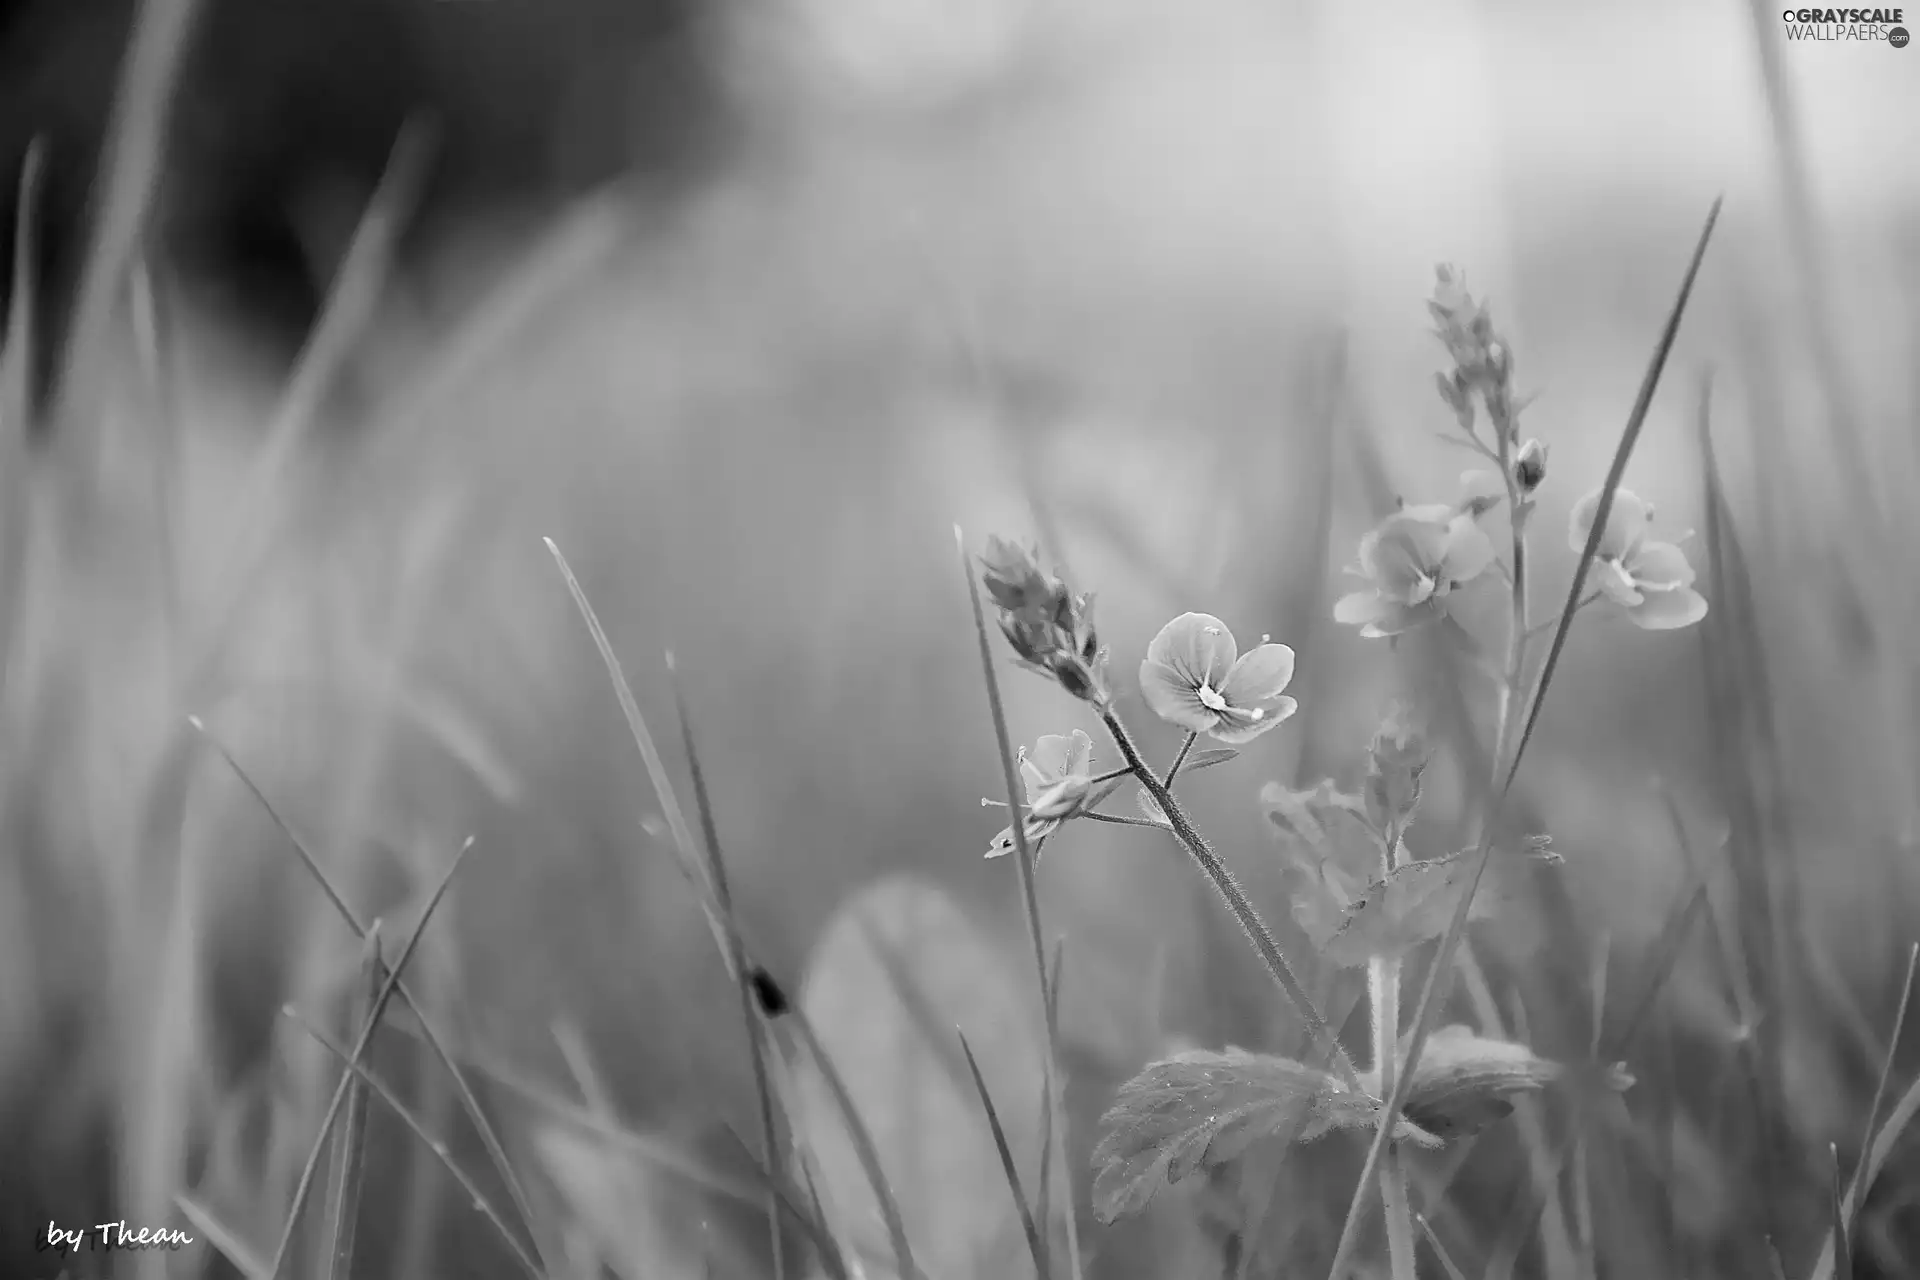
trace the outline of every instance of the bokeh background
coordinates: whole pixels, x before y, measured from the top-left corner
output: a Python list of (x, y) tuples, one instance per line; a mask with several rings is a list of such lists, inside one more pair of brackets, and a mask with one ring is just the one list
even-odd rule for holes
[[(1129, 674), (1162, 621), (1193, 608), (1296, 647), (1301, 715), (1189, 787), (1198, 814), (1273, 920), (1289, 921), (1256, 793), (1265, 781), (1349, 780), (1388, 696), (1423, 689), (1454, 713), (1416, 852), (1460, 845), (1488, 690), (1431, 646), (1364, 643), (1329, 618), (1358, 535), (1393, 502), (1451, 499), (1467, 457), (1443, 445), (1426, 299), (1437, 262), (1458, 263), (1516, 350), (1529, 431), (1552, 446), (1535, 569), (1547, 599), (1565, 589), (1567, 508), (1601, 479), (1710, 202), (1726, 204), (1628, 481), (1707, 573), (1714, 611), (1698, 629), (1651, 635), (1596, 613), (1577, 630), (1519, 783), (1525, 815), (1567, 858), (1560, 878), (1474, 938), (1495, 1008), (1553, 1057), (1590, 1058), (1594, 1013), (1624, 1018), (1696, 870), (1711, 899), (1631, 1056), (1639, 1083), (1556, 1173), (1539, 1155), (1573, 1145), (1564, 1108), (1532, 1104), (1446, 1169), (1428, 1218), (1468, 1274), (1742, 1276), (1812, 1272), (1834, 1155), (1850, 1170), (1884, 1060), (1898, 1096), (1920, 1055), (1887, 1042), (1920, 909), (1911, 501), (1920, 415), (1920, 53), (1881, 44), (1785, 42), (1779, 13), (1731, 2), (1262, 4), (1241, 0), (636, 0), (14, 1), (0, 6), (0, 156), (10, 245), (33, 210), (39, 231), (5, 277), (14, 315), (0, 475), (6, 652), (0, 847), (0, 1271), (33, 1276), (228, 1274), (210, 1250), (56, 1258), (33, 1248), (49, 1223), (179, 1225), (183, 1193), (268, 1253), (335, 1077), (284, 1004), (343, 1036), (361, 953), (257, 798), (184, 719), (202, 719), (362, 915), (403, 936), (463, 836), (477, 844), (414, 962), (416, 988), (466, 1058), (550, 1231), (587, 1276), (771, 1275), (748, 1159), (756, 1104), (737, 1007), (598, 658), (541, 538), (562, 546), (599, 611), (687, 795), (664, 653), (675, 654), (747, 935), (836, 1046), (940, 1277), (1031, 1274), (991, 1146), (933, 1026), (965, 1029), (1003, 1099), (1038, 1089), (1015, 868), (984, 859), (1000, 777), (952, 529), (1036, 539), (1095, 591), (1129, 715), (1158, 755), (1178, 741), (1140, 705)], [(1160, 836), (1082, 822), (1051, 843), (1039, 879), (1050, 930), (1065, 936), (1069, 1146), (1090, 1276), (1323, 1275), (1360, 1154), (1330, 1141), (1248, 1179), (1168, 1192), (1142, 1220), (1105, 1229), (1084, 1208), (1096, 1119), (1119, 1082), (1176, 1045), (1286, 1047), (1298, 1034), (1214, 901)], [(360, 1275), (505, 1276), (512, 1263), (441, 1169), (380, 1112)], [(1859, 1274), (1901, 1276), (1920, 1265), (1920, 1158), (1896, 1151), (1859, 1218)], [(374, 1059), (472, 1170), (486, 1158), (418, 1044), (391, 1032)], [(1092, 725), (1060, 693), (1003, 666), (1014, 739)], [(587, 1080), (650, 1149), (637, 1157), (555, 1109)], [(1541, 1185), (1557, 1191), (1511, 1257), (1498, 1256)], [(1704, 425), (1731, 534), (1710, 530)], [(1006, 1103), (1022, 1151), (1038, 1140), (1033, 1108)], [(1501, 607), (1486, 594), (1468, 622), (1497, 637)]]

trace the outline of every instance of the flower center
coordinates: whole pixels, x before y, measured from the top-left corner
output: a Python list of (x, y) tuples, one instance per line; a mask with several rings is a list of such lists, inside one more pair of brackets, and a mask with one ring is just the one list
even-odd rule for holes
[(1224, 696), (1208, 684), (1201, 684), (1196, 691), (1196, 695), (1203, 706), (1216, 713), (1223, 713), (1229, 706)]
[(1422, 573), (1415, 581), (1409, 593), (1409, 603), (1415, 605), (1423, 603), (1442, 589), (1442, 585), (1433, 575)]

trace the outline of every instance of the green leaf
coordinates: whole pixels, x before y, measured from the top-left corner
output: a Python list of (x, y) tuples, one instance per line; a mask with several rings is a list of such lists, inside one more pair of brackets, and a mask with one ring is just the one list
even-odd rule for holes
[[(1409, 1089), (1403, 1114), (1422, 1130), (1448, 1142), (1471, 1136), (1511, 1114), (1516, 1094), (1539, 1091), (1568, 1073), (1564, 1065), (1541, 1057), (1526, 1045), (1483, 1037), (1464, 1025), (1451, 1025), (1435, 1031), (1429, 1038)], [(1608, 1088), (1624, 1089), (1633, 1082), (1623, 1068), (1615, 1067), (1607, 1075)], [(1365, 1086), (1378, 1089), (1377, 1074), (1362, 1079)]]
[(1381, 872), (1384, 843), (1368, 822), (1362, 797), (1338, 791), (1330, 780), (1324, 780), (1309, 791), (1296, 791), (1274, 782), (1263, 788), (1259, 797), (1283, 854), (1283, 872), (1295, 919), (1317, 948), (1326, 948), (1341, 927), (1351, 904)]
[[(1323, 956), (1341, 966), (1359, 966), (1376, 957), (1395, 957), (1426, 941), (1438, 938), (1447, 932), (1460, 899), (1472, 879), (1473, 861), (1466, 850), (1435, 859), (1405, 863), (1384, 879), (1375, 880), (1349, 904), (1332, 936), (1323, 947)], [(1469, 920), (1487, 919), (1513, 898), (1513, 885), (1492, 877), (1473, 901)], [(1529, 859), (1557, 865), (1562, 859), (1546, 848), (1545, 837), (1530, 838), (1524, 855)]]
[(1182, 774), (1226, 763), (1238, 757), (1239, 751), (1228, 748), (1217, 748), (1191, 752), (1181, 767)]
[[(1333, 1075), (1289, 1059), (1255, 1054), (1231, 1047), (1223, 1051), (1190, 1051), (1152, 1064), (1122, 1087), (1101, 1122), (1102, 1133), (1093, 1153), (1096, 1176), (1093, 1191), (1095, 1215), (1105, 1224), (1141, 1211), (1159, 1189), (1204, 1168), (1212, 1168), (1240, 1158), (1256, 1141), (1310, 1142), (1338, 1128), (1369, 1129), (1377, 1125), (1381, 1101), (1371, 1094), (1352, 1090)], [(1425, 1145), (1438, 1145), (1438, 1140), (1402, 1118), (1396, 1136)]]

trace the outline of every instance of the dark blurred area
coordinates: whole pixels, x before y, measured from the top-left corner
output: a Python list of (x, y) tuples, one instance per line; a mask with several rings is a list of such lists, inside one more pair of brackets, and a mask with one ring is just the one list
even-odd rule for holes
[[(645, 205), (668, 204), (722, 148), (725, 130), (712, 54), (711, 5), (686, 0), (211, 0), (200, 7), (172, 114), (152, 245), (184, 285), (289, 361), (313, 321), (357, 219), (382, 177), (404, 124), (416, 120), (431, 144), (426, 179), (402, 246), (402, 259), (476, 215), (531, 219), (620, 174), (631, 174)], [(134, 17), (132, 0), (5, 0), (0, 15), (0, 234), (14, 244), (21, 170), (31, 141), (41, 138), (45, 163), (37, 221), (40, 328), (36, 392), (45, 396), (90, 231), (89, 198)], [(0, 273), (0, 312), (14, 291), (11, 251)]]

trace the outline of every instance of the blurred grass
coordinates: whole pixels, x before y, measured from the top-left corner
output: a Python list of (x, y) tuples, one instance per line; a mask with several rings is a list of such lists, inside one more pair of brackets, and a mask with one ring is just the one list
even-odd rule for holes
[[(152, 340), (118, 310), (131, 239), (118, 221), (64, 432), (100, 447), (26, 451), (18, 374), (31, 336), (10, 327), (0, 411), (8, 652), (0, 829), (0, 1259), (28, 1258), (44, 1223), (151, 1218), (190, 1191), (248, 1242), (272, 1240), (339, 1065), (279, 1022), (284, 1002), (334, 1034), (361, 997), (360, 945), (314, 893), (249, 795), (190, 745), (183, 716), (203, 715), (300, 832), (361, 919), (409, 919), (429, 891), (436, 851), (472, 831), (482, 850), (414, 961), (420, 995), (463, 1057), (573, 1093), (553, 1022), (573, 1024), (605, 1094), (588, 1100), (724, 1178), (747, 1182), (759, 1114), (732, 989), (633, 770), (619, 715), (538, 538), (566, 545), (652, 715), (672, 705), (651, 654), (677, 652), (733, 874), (733, 913), (776, 973), (884, 975), (817, 947), (864, 884), (895, 871), (930, 879), (963, 950), (1027, 948), (1013, 878), (977, 857), (999, 823), (976, 804), (999, 786), (947, 529), (1044, 531), (1099, 603), (1125, 699), (1139, 648), (1168, 615), (1203, 608), (1300, 650), (1302, 716), (1187, 792), (1271, 920), (1287, 921), (1252, 800), (1260, 782), (1340, 771), (1392, 681), (1441, 679), (1416, 645), (1393, 663), (1329, 625), (1330, 580), (1385, 500), (1450, 492), (1460, 465), (1430, 440), (1432, 350), (1418, 308), (1435, 258), (1487, 276), (1554, 457), (1541, 512), (1543, 579), (1566, 572), (1566, 509), (1596, 481), (1668, 290), (1673, 246), (1716, 188), (1730, 205), (1675, 367), (1716, 369), (1711, 409), (1678, 378), (1659, 395), (1629, 479), (1712, 565), (1706, 627), (1654, 638), (1583, 619), (1515, 798), (1569, 857), (1566, 897), (1476, 944), (1497, 1009), (1521, 1011), (1543, 1054), (1587, 1057), (1593, 937), (1637, 974), (1699, 871), (1707, 907), (1650, 1010), (1626, 1113), (1590, 1118), (1585, 1179), (1600, 1273), (1761, 1275), (1770, 1234), (1794, 1277), (1808, 1274), (1832, 1209), (1832, 1146), (1851, 1169), (1883, 1062), (1910, 1080), (1920, 1051), (1884, 1042), (1920, 913), (1911, 540), (1920, 298), (1893, 231), (1920, 212), (1908, 175), (1837, 145), (1788, 167), (1827, 254), (1780, 230), (1760, 75), (1687, 115), (1685, 73), (1748, 20), (1699, 5), (1664, 30), (1682, 53), (1594, 44), (1569, 86), (1539, 82), (1583, 20), (1426, 18), (1364, 51), (1334, 22), (1295, 48), (1275, 20), (1223, 2), (1175, 28), (1063, 8), (1066, 31), (1020, 93), (908, 113), (877, 88), (828, 106), (798, 87), (762, 148), (672, 222), (639, 221), (619, 191), (578, 208), (543, 241), (451, 255), (412, 283), (385, 273), (378, 220), (303, 380), (271, 386), (236, 335), (202, 323), (155, 268)], [(1290, 1036), (1229, 928), (1154, 835), (1079, 824), (1051, 843), (1037, 887), (1065, 951), (1068, 1159), (1084, 1206), (1092, 1122), (1118, 1082), (1173, 1042), (1272, 1044)], [(553, 1222), (652, 1223), (647, 1275), (763, 1274), (761, 1199), (701, 1191), (656, 1158), (618, 1167), (496, 1082), (483, 1099)], [(997, 1225), (995, 1276), (1018, 1264), (1022, 1235), (968, 1081), (884, 1045), (916, 1024), (841, 990), (848, 1053), (897, 1068), (861, 1105), (932, 1090), (965, 1172), (884, 1147), (904, 1199), (935, 1220), (958, 1197)], [(508, 1274), (435, 1159), (373, 1105), (358, 1248), (373, 1275)], [(1530, 1207), (1536, 1171), (1511, 1130), (1483, 1136), (1423, 1213), (1468, 1275), (1517, 1238), (1514, 1274), (1557, 1274), (1509, 1220)], [(1192, 1274), (1239, 1228), (1245, 1187), (1232, 1182), (1160, 1203), (1139, 1223), (1083, 1230), (1092, 1277)], [(1323, 1267), (1359, 1154), (1328, 1146), (1280, 1165), (1253, 1256)], [(1920, 120), (1911, 83), (1886, 80), (1886, 50), (1786, 49), (1806, 116)], [(1003, 1117), (1031, 1126), (1015, 1052), (997, 1047), (984, 966), (934, 951), (926, 999), (965, 1030)], [(1920, 1159), (1897, 1147), (1855, 1216), (1855, 1274), (1897, 1276), (1919, 1265)], [(413, 1040), (387, 1036), (370, 1058), (476, 1177), (486, 1156)], [(1455, 848), (1476, 766), (1463, 746), (1435, 769), (1430, 840)], [(1017, 673), (1005, 680), (1015, 741), (1068, 728), (1070, 710)], [(76, 1257), (81, 1276), (157, 1267), (161, 1254)], [(318, 394), (331, 366), (370, 389), (367, 407)], [(1629, 94), (1604, 69), (1667, 70)], [(907, 30), (890, 56), (910, 61), (938, 38)], [(1649, 139), (1648, 100), (1679, 113)]]

